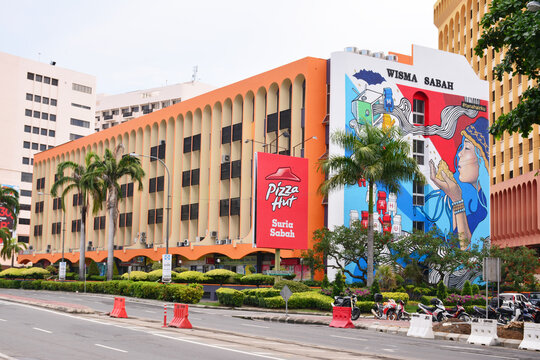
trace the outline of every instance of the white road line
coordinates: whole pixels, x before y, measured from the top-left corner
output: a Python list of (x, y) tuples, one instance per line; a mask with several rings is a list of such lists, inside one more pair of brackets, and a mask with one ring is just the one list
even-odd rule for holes
[(248, 324), (242, 324), (240, 325), (246, 326), (260, 328), (264, 328), (266, 329), (270, 327), (256, 325)]
[(32, 328), (35, 330), (37, 330), (42, 332), (49, 333), (49, 334), (53, 332), (51, 331), (45, 330), (40, 328), (34, 327)]
[(190, 320), (203, 320), (201, 318), (193, 317), (189, 317)]
[(95, 344), (95, 346), (96, 346), (112, 350), (124, 353), (126, 353), (129, 351), (124, 350), (111, 347), (99, 344)]
[(330, 335), (331, 337), (347, 339), (354, 340), (363, 341), (367, 341), (367, 339), (358, 338), (354, 337), (350, 337), (334, 335)]
[(145, 312), (150, 313), (155, 313), (155, 311), (145, 310)]
[(2, 319), (0, 319), (0, 321), (2, 321), (6, 322), (8, 320)]
[(166, 338), (173, 340), (181, 341), (198, 345), (215, 348), (243, 354), (265, 358), (270, 359), (280, 360), (284, 360), (285, 359), (270, 356), (266, 355), (261, 355), (257, 353), (253, 352), (241, 351), (242, 350), (231, 349), (226, 347), (215, 345), (206, 344), (201, 342), (190, 340), (177, 338), (170, 336), (164, 335), (160, 335), (156, 334), (155, 336)]

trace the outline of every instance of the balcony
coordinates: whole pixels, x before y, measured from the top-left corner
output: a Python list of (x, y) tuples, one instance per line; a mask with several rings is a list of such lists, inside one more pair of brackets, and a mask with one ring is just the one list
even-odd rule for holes
[(133, 116), (132, 115), (132, 112), (123, 112), (122, 114), (124, 118), (129, 117)]
[(145, 109), (143, 109), (143, 114), (148, 114), (153, 112), (153, 109), (147, 108)]
[(105, 120), (109, 120), (113, 119), (113, 115), (104, 115), (103, 119)]

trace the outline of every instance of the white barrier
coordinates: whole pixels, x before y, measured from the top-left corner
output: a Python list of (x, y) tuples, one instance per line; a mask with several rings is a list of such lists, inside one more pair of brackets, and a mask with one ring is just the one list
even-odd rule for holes
[(477, 344), (489, 346), (498, 344), (497, 325), (496, 320), (478, 319), (478, 322), (474, 321), (471, 324), (471, 333), (467, 341), (470, 344)]
[(434, 335), (432, 327), (432, 315), (413, 313), (415, 314), (411, 314), (410, 326), (406, 336), (408, 336), (421, 338), (434, 339)]
[(540, 324), (525, 322), (524, 325), (524, 334), (523, 339), (519, 346), (519, 349), (536, 350), (540, 351)]

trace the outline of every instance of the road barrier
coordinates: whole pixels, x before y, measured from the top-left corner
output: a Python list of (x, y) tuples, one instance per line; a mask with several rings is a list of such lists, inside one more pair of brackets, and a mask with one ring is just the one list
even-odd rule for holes
[(184, 328), (191, 329), (193, 325), (189, 322), (188, 317), (188, 305), (186, 304), (175, 304), (174, 309), (174, 316), (171, 322), (170, 322), (168, 326), (171, 327)]
[(524, 322), (524, 332), (523, 339), (519, 346), (519, 349), (535, 350), (540, 351), (540, 324), (534, 323)]
[(125, 298), (115, 297), (114, 300), (114, 306), (112, 311), (110, 312), (109, 316), (112, 317), (123, 318), (127, 318), (127, 314), (125, 308)]
[(167, 327), (167, 304), (164, 304), (164, 320), (162, 328), (163, 327)]
[(496, 345), (498, 344), (497, 325), (497, 321), (488, 319), (478, 319), (478, 321), (473, 321), (471, 324), (471, 333), (467, 341), (470, 344), (478, 344), (487, 346)]
[(433, 319), (432, 321), (432, 316), (427, 314), (423, 314), (413, 313), (411, 317), (409, 329), (407, 333), (407, 336), (422, 338), (430, 339), (434, 339), (434, 335), (432, 325)]
[(355, 327), (351, 320), (351, 307), (339, 307), (335, 306), (333, 309), (333, 319), (329, 325), (330, 327), (347, 328), (355, 328)]

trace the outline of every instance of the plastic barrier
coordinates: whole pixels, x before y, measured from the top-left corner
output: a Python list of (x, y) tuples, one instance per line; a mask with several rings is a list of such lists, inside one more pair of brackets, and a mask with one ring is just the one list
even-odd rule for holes
[(489, 346), (498, 344), (497, 325), (497, 320), (482, 319), (478, 319), (478, 322), (474, 321), (471, 324), (471, 333), (467, 341), (470, 344), (477, 344)]
[(193, 325), (189, 322), (188, 317), (188, 305), (184, 304), (175, 304), (174, 309), (174, 315), (172, 321), (168, 324), (170, 325), (167, 326), (172, 327), (191, 329)]
[(540, 351), (540, 324), (534, 323), (524, 322), (524, 334), (523, 339), (519, 346), (519, 349), (535, 350)]
[(127, 314), (125, 308), (125, 298), (115, 297), (114, 305), (113, 309), (108, 316), (112, 317), (123, 318), (127, 318)]
[(355, 328), (355, 327), (351, 320), (351, 307), (339, 307), (335, 306), (337, 307), (333, 307), (333, 319), (329, 325), (330, 327), (347, 328)]
[(413, 313), (411, 317), (409, 329), (407, 333), (407, 336), (422, 338), (430, 339), (434, 339), (434, 335), (432, 325), (432, 315)]

